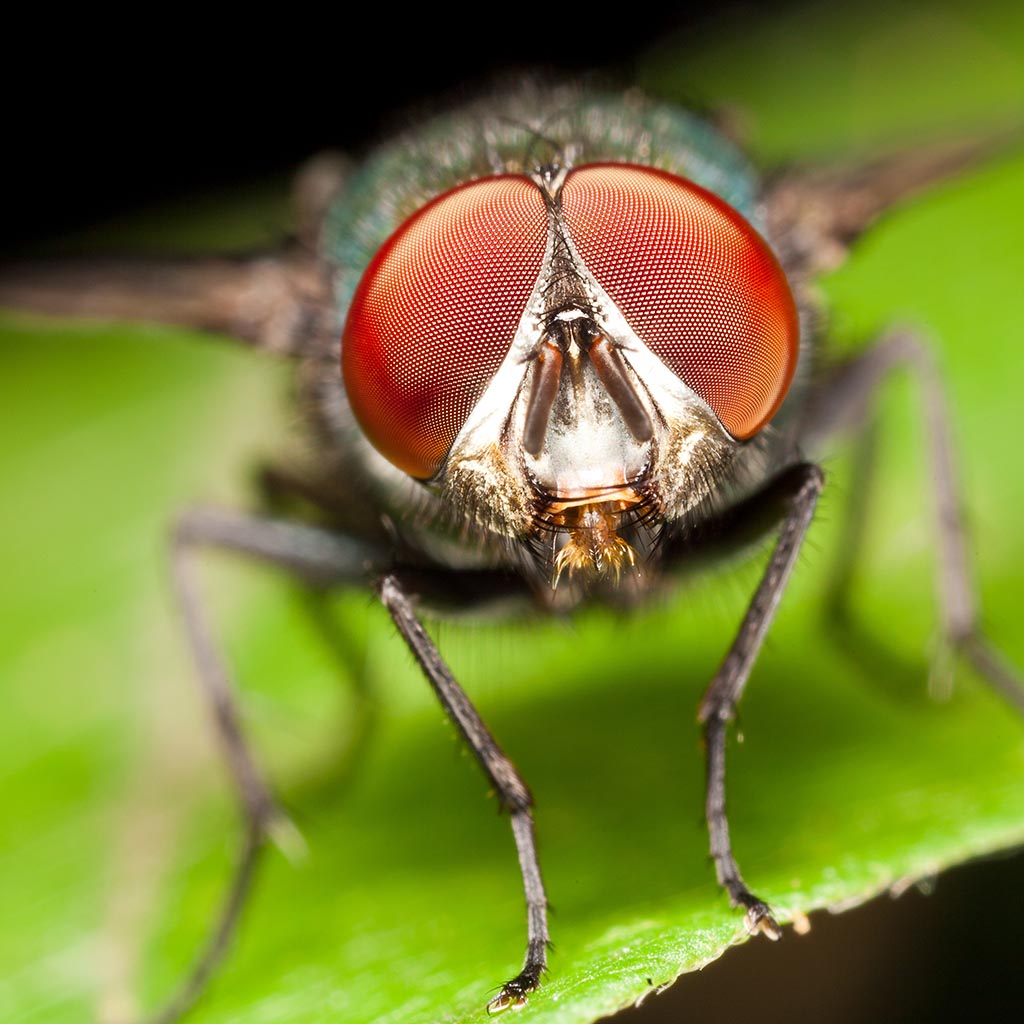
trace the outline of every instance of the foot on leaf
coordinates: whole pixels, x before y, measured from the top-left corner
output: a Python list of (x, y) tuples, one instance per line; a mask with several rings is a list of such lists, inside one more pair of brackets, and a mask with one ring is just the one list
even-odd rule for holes
[(488, 1014), (495, 1014), (503, 1012), (508, 1009), (519, 1010), (528, 1003), (528, 995), (538, 987), (540, 979), (541, 968), (528, 966), (516, 977), (504, 985), (498, 995), (488, 1002), (487, 1007)]
[(775, 919), (768, 905), (751, 894), (740, 900), (746, 911), (744, 921), (748, 932), (753, 935), (759, 933), (763, 934), (774, 941), (781, 939), (783, 934), (782, 929)]

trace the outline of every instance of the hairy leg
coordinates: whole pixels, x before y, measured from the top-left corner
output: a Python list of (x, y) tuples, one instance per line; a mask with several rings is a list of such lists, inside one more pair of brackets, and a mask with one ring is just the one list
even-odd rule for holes
[(311, 527), (224, 511), (196, 510), (184, 514), (177, 524), (172, 537), (172, 576), (201, 685), (238, 794), (244, 821), (244, 835), (232, 878), (209, 934), (182, 983), (161, 1008), (147, 1018), (149, 1024), (170, 1024), (186, 1012), (201, 994), (227, 950), (252, 883), (261, 850), (269, 837), (286, 847), (302, 841), (278, 807), (250, 749), (243, 731), (235, 687), (217, 648), (199, 593), (195, 561), (199, 550), (212, 548), (232, 551), (285, 569), (314, 587), (365, 580), (368, 554), (357, 542)]
[(537, 988), (542, 974), (546, 969), (546, 956), (549, 939), (547, 924), (547, 902), (537, 856), (532, 813), (533, 800), (528, 788), (513, 764), (500, 747), (443, 660), (416, 616), (410, 597), (398, 576), (391, 573), (380, 584), (381, 599), (430, 683), (446, 712), (456, 726), (494, 787), (504, 808), (509, 812), (521, 870), (527, 907), (528, 923), (527, 950), (522, 971), (503, 986), (498, 995), (488, 1003), (488, 1013), (523, 1006), (530, 992)]
[[(817, 398), (808, 411), (805, 436), (816, 442), (836, 434), (865, 428), (878, 388), (898, 369), (910, 370), (922, 390), (938, 541), (937, 580), (942, 613), (942, 635), (951, 649), (965, 658), (1006, 701), (1024, 713), (1024, 682), (982, 632), (970, 564), (968, 536), (950, 432), (950, 413), (938, 367), (927, 345), (914, 332), (894, 331), (863, 354), (836, 368), (817, 392)], [(852, 530), (844, 545), (833, 604), (841, 603), (862, 539), (863, 514), (852, 516)], [(857, 469), (858, 479), (854, 500), (860, 502), (870, 475), (873, 445), (862, 440)]]
[[(245, 834), (233, 879), (208, 937), (178, 990), (150, 1020), (151, 1024), (171, 1024), (195, 1002), (226, 952), (250, 887), (260, 852), (268, 838), (287, 839), (291, 834), (244, 736), (235, 688), (218, 651), (199, 596), (195, 557), (201, 549), (226, 550), (288, 570), (314, 592), (336, 585), (363, 583), (382, 571), (384, 553), (357, 540), (314, 527), (220, 510), (195, 510), (181, 517), (174, 534), (172, 560), (174, 580), (202, 688), (237, 791), (245, 823)], [(523, 970), (487, 1005), (490, 1012), (523, 1005), (545, 969), (548, 940), (545, 894), (537, 860), (530, 792), (446, 667), (415, 615), (409, 590), (397, 575), (387, 575), (379, 585), (380, 596), (406, 642), (410, 645), (442, 704), (496, 788), (504, 806), (510, 811), (528, 907), (528, 945)]]
[(777, 501), (780, 482), (788, 489), (787, 511), (776, 543), (765, 571), (728, 653), (702, 699), (698, 717), (703, 726), (707, 766), (706, 811), (711, 853), (719, 883), (727, 892), (733, 905), (746, 908), (746, 925), (751, 932), (760, 931), (774, 939), (781, 937), (781, 930), (767, 904), (750, 890), (743, 879), (732, 850), (726, 810), (725, 765), (727, 731), (798, 556), (824, 483), (823, 473), (817, 465), (806, 463), (792, 467), (781, 481), (772, 481), (771, 498)]

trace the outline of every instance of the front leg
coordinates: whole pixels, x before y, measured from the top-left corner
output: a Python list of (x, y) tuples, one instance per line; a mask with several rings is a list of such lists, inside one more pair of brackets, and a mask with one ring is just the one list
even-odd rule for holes
[(706, 813), (711, 852), (719, 883), (727, 892), (733, 905), (746, 908), (746, 926), (752, 932), (760, 931), (776, 940), (783, 934), (767, 904), (748, 889), (732, 852), (726, 809), (725, 760), (727, 731), (796, 561), (824, 483), (824, 475), (816, 464), (800, 464), (783, 481), (792, 487), (787, 515), (765, 572), (727, 655), (700, 703), (699, 720), (703, 726), (707, 762)]
[(530, 792), (514, 765), (500, 747), (444, 661), (416, 616), (410, 598), (398, 577), (393, 574), (385, 577), (380, 584), (381, 599), (423, 671), (446, 713), (456, 726), (497, 792), (503, 808), (510, 812), (513, 833), (517, 849), (527, 905), (528, 932), (526, 956), (521, 972), (503, 986), (499, 994), (488, 1003), (487, 1010), (491, 1013), (524, 1006), (529, 993), (536, 989), (545, 970), (549, 937), (547, 923), (547, 902), (537, 856)]

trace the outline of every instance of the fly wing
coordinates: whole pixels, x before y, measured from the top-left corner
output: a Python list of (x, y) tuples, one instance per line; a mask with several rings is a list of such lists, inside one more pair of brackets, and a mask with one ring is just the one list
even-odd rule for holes
[(1018, 127), (970, 139), (952, 140), (915, 147), (882, 156), (835, 165), (799, 166), (783, 170), (770, 179), (763, 194), (770, 235), (781, 252), (788, 273), (804, 279), (840, 266), (853, 242), (890, 207), (997, 155), (1024, 140), (1024, 128)]
[(283, 354), (296, 354), (326, 295), (315, 262), (311, 257), (283, 255), (239, 258), (169, 259), (88, 258), (20, 263), (0, 268), (0, 307), (54, 316), (169, 323), (227, 335), (249, 344)]
[(325, 212), (343, 184), (345, 163), (332, 153), (312, 159), (297, 175), (294, 196), (296, 239), (274, 253), (187, 258), (93, 257), (16, 262), (0, 266), (0, 307), (64, 317), (168, 323), (221, 334), (278, 354), (298, 355), (330, 304), (329, 284), (321, 264), (314, 254)]

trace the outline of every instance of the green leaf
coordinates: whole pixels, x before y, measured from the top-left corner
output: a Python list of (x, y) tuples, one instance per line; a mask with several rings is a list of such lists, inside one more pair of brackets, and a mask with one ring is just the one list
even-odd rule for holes
[[(6, 317), (2, 338), (3, 591), (0, 595), (0, 764), (5, 810), (0, 820), (0, 1020), (81, 1021), (96, 1011), (156, 1005), (181, 977), (223, 891), (238, 839), (237, 818), (167, 591), (165, 541), (173, 514), (190, 502), (250, 505), (253, 469), (293, 442), (284, 368), (182, 332), (147, 327), (70, 325)], [(525, 929), (512, 839), (471, 758), (464, 755), (385, 617), (365, 594), (340, 595), (332, 609), (354, 656), (340, 669), (322, 646), (298, 592), (268, 571), (211, 557), (205, 588), (243, 690), (250, 732), (310, 848), (301, 861), (270, 853), (233, 951), (191, 1019), (199, 1024), (331, 1021), (409, 1024), (483, 1020), (486, 998), (518, 968)], [(841, 451), (826, 462), (830, 487), (742, 708), (742, 743), (730, 744), (730, 802), (735, 850), (750, 884), (785, 916), (855, 903), (968, 858), (1024, 842), (1024, 724), (962, 664), (949, 700), (927, 694), (937, 635), (934, 541), (919, 394), (904, 380), (887, 388), (882, 411), (882, 457), (855, 594), (856, 611), (881, 652), (848, 651), (827, 632), (821, 601), (829, 568), (842, 544), (849, 456)], [(431, 624), (443, 652), (533, 789), (555, 943), (550, 976), (522, 1016), (536, 1024), (587, 1023), (717, 956), (743, 936), (742, 921), (715, 885), (701, 816), (703, 769), (694, 708), (730, 641), (763, 562), (727, 566), (629, 618), (598, 611), (564, 622)], [(857, 346), (894, 319), (925, 327), (946, 373), (986, 624), (1011, 660), (1024, 665), (1024, 635), (1016, 628), (1024, 562), (1024, 475), (1016, 443), (1024, 318), (1018, 298), (1024, 267), (1024, 157), (1011, 153), (893, 212), (825, 285), (838, 343)], [(831, 16), (801, 12), (672, 43), (647, 65), (646, 85), (666, 95), (705, 93), (749, 110), (757, 150), (772, 161), (1003, 122), (1021, 98), (1024, 62), (1018, 9), (927, 7)]]

